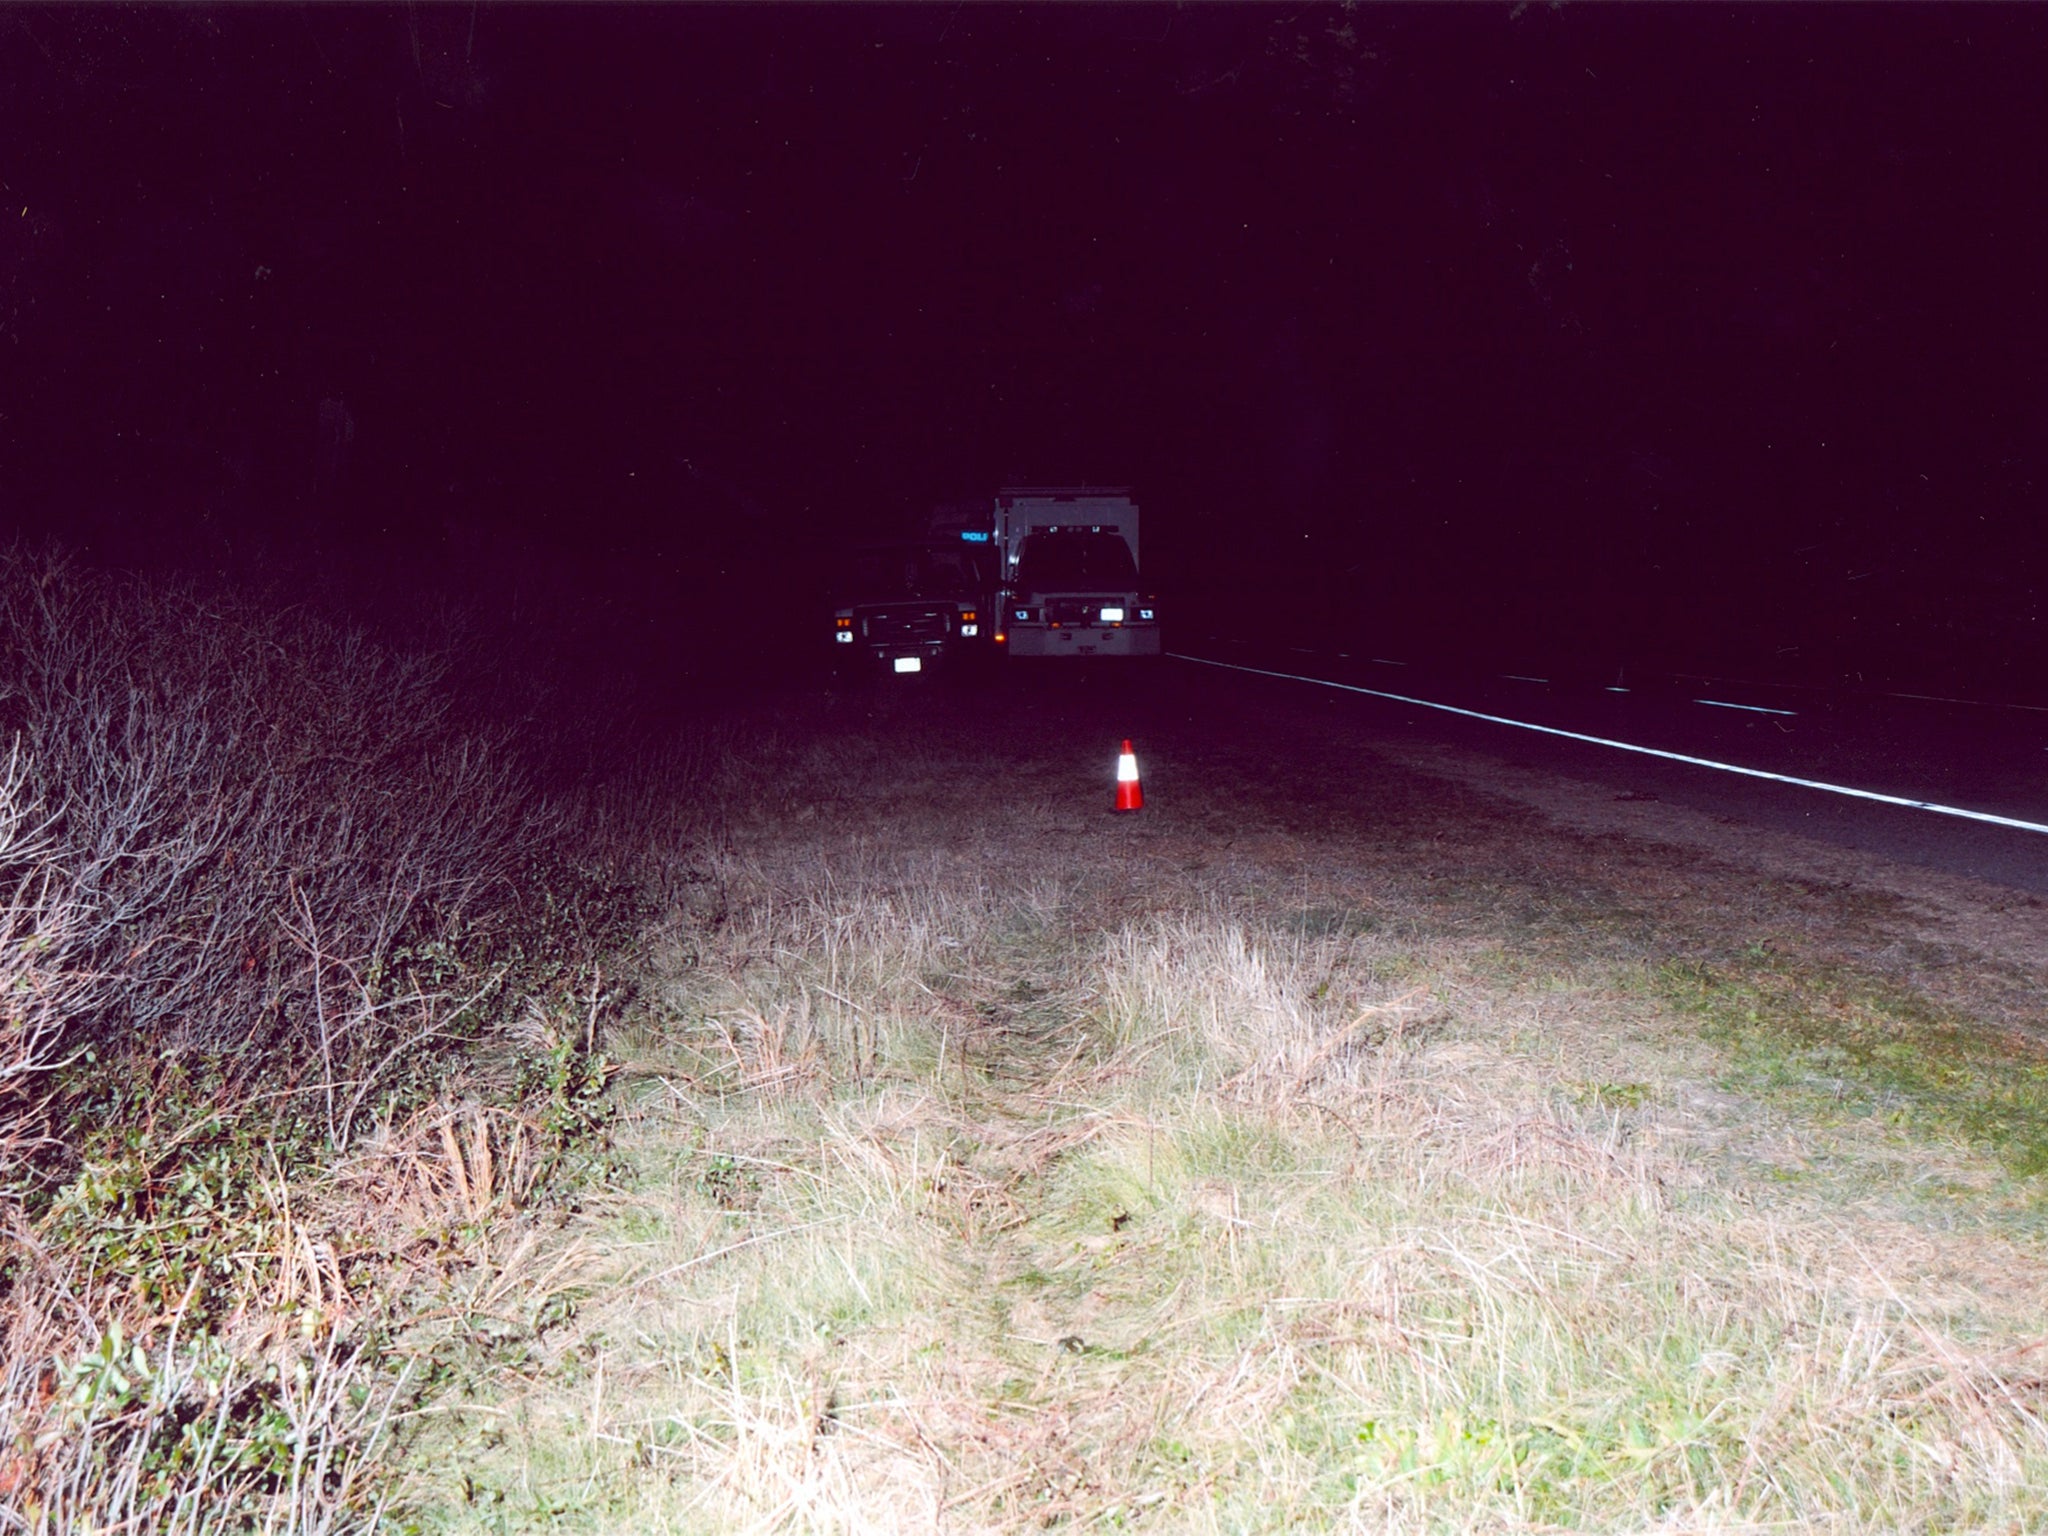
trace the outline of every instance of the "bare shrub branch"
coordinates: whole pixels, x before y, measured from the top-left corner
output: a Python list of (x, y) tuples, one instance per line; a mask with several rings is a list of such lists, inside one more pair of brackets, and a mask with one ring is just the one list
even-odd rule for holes
[[(372, 1126), (374, 1154), (398, 1122), (417, 1146), (405, 1200), (438, 1221), (485, 1224), (520, 1207), (605, 1079), (596, 1054), (602, 944), (623, 942), (633, 802), (678, 789), (672, 771), (605, 791), (578, 784), (552, 796), (568, 732), (493, 709), (475, 680), (508, 681), (443, 649), (409, 649), (299, 601), (91, 570), (58, 550), (0, 549), (0, 1232), (0, 1531), (375, 1528), (382, 1474), (373, 1464), (407, 1384), (379, 1364), (360, 1264), (404, 1265), (404, 1242), (377, 1249), (387, 1204), (335, 1174), (336, 1157)], [(471, 1059), (479, 1042), (513, 1054), (504, 1026), (536, 997), (556, 998), (581, 1023), (537, 1080), (515, 1061), (493, 1075)], [(510, 1105), (477, 1097), (484, 1078)]]

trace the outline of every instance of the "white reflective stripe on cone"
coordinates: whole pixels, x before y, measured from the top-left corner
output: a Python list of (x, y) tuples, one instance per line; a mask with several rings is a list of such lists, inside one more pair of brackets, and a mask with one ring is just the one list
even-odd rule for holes
[(1139, 778), (1134, 753), (1119, 754), (1117, 773), (1117, 780), (1121, 783), (1136, 783)]

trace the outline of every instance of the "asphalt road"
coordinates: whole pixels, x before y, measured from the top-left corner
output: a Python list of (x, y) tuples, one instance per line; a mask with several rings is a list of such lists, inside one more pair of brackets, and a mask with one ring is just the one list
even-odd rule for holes
[[(2048, 833), (1728, 772), (1745, 768), (2048, 827), (2048, 711), (1877, 695), (1834, 694), (1683, 677), (1630, 680), (1627, 691), (1532, 677), (1457, 675), (1332, 654), (1271, 651), (1213, 641), (1175, 646), (1176, 668), (1282, 699), (1315, 699), (1326, 714), (1337, 698), (1364, 739), (1391, 735), (1477, 752), (1604, 787), (1617, 795), (1652, 797), (1706, 813), (2048, 896)], [(1714, 768), (1528, 729), (1526, 724), (1728, 765)]]

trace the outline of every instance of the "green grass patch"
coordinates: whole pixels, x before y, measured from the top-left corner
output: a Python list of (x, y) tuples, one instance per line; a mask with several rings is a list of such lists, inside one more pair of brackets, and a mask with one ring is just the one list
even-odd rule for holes
[(1898, 984), (1832, 967), (1789, 964), (1764, 954), (1746, 952), (1732, 959), (1667, 961), (1648, 972), (1652, 993), (1702, 1023), (1705, 1036), (1731, 1053), (1730, 1086), (1798, 1101), (1840, 1116), (1885, 1118), (1923, 1135), (1955, 1137), (1992, 1154), (2015, 1176), (2032, 1180), (2048, 1173), (2048, 1057), (2038, 1045), (1957, 1017)]

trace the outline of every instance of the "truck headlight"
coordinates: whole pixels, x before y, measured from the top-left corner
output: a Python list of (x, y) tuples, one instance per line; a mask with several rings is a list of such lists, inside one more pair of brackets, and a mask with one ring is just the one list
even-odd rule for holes
[(1119, 606), (1111, 606), (1100, 609), (1100, 618), (1102, 622), (1114, 624), (1121, 623), (1125, 620), (1125, 609)]
[(846, 630), (838, 630), (835, 635), (835, 640), (840, 643), (851, 643), (854, 637), (850, 631)]

